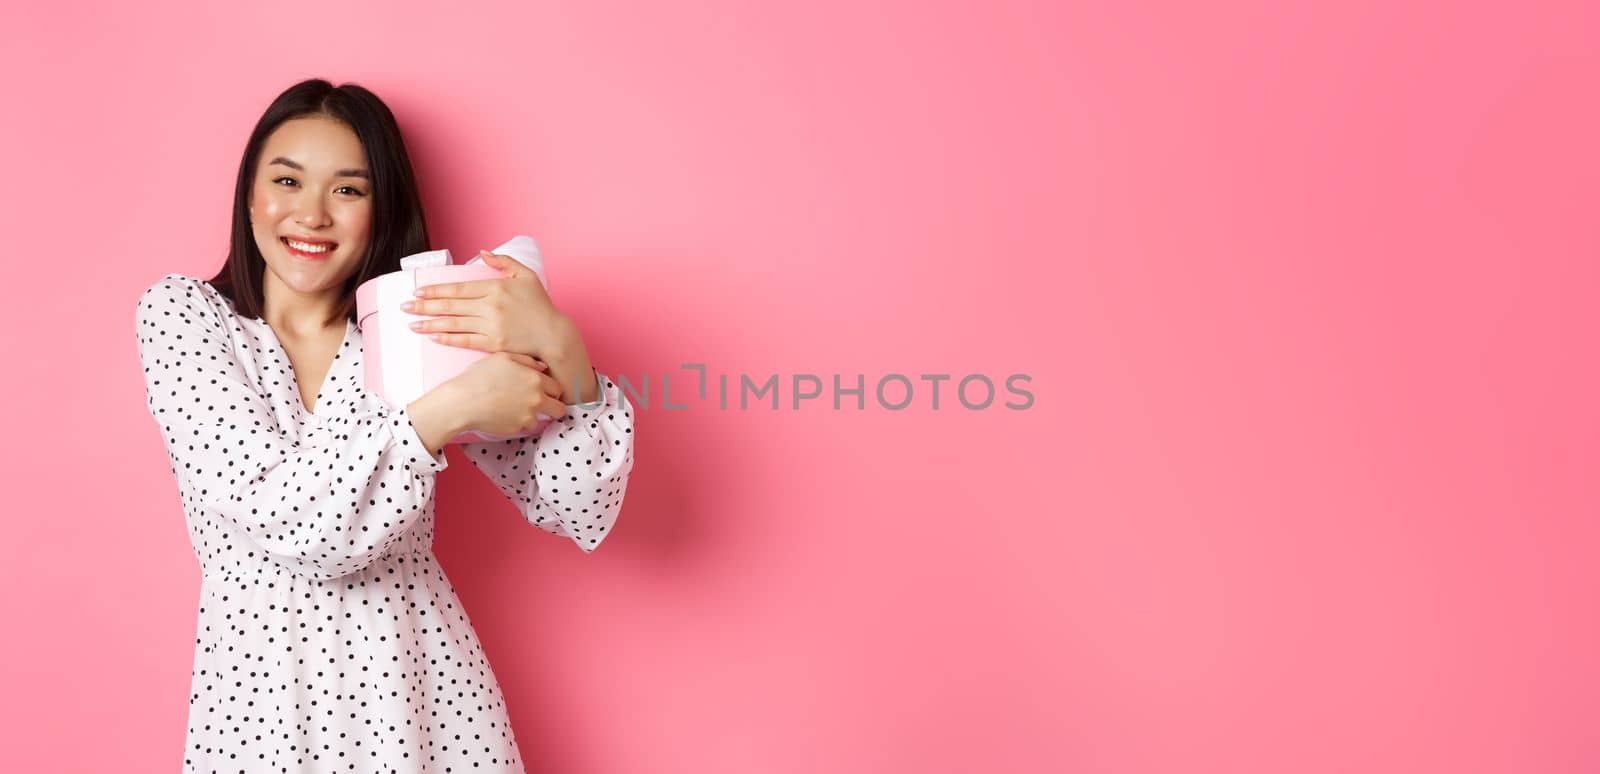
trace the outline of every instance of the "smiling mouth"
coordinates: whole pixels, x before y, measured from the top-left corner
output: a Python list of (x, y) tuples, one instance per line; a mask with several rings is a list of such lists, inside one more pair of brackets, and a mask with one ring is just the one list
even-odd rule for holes
[(295, 241), (281, 236), (280, 241), (292, 254), (309, 259), (319, 259), (325, 257), (337, 247), (337, 243), (312, 244)]

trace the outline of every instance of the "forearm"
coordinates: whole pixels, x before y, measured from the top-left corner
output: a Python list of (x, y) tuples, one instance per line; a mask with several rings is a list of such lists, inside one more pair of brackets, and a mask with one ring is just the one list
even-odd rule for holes
[(431, 454), (438, 455), (448, 441), (471, 427), (471, 418), (467, 416), (465, 402), (457, 399), (453, 389), (448, 382), (430, 391), (407, 405), (407, 411), (418, 436)]
[[(228, 458), (228, 474), (238, 477), (225, 486), (207, 488), (197, 468), (186, 488), (203, 506), (240, 529), (244, 536), (275, 560), (298, 574), (320, 579), (339, 577), (365, 568), (406, 537), (430, 508), (436, 472), (445, 466), (425, 450), (408, 417), (397, 411), (380, 414), (330, 418), (326, 443), (282, 446), (269, 454), (258, 454), (245, 442), (209, 454)], [(184, 435), (204, 433), (210, 428), (190, 427)], [(209, 468), (213, 459), (201, 455)]]

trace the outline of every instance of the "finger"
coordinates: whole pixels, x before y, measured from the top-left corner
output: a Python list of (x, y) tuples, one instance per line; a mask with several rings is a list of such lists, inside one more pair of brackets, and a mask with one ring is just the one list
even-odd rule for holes
[(567, 416), (567, 409), (564, 403), (557, 398), (547, 396), (544, 400), (540, 402), (538, 412), (547, 416), (558, 419)]
[(525, 366), (537, 369), (537, 361), (531, 356), (522, 353), (507, 352), (503, 353), (508, 357)]
[[(484, 251), (485, 262), (494, 266), (505, 275), (504, 279), (517, 281), (525, 285), (537, 297), (549, 298), (548, 291), (537, 271), (513, 258)], [(526, 281), (529, 277), (533, 281)]]
[(535, 357), (527, 354), (501, 350), (496, 353), (501, 354), (531, 368), (542, 372), (548, 370), (548, 365)]
[(532, 273), (532, 268), (511, 257), (482, 250), (480, 254), (485, 262), (509, 277), (514, 276), (526, 276)]
[(415, 291), (416, 298), (477, 298), (486, 296), (497, 279), (485, 279), (455, 282), (437, 283), (418, 287)]
[(415, 320), (407, 324), (411, 330), (421, 333), (461, 333), (484, 334), (483, 318), (473, 315), (446, 315), (444, 316)]
[(477, 298), (458, 297), (460, 298), (431, 298), (425, 299), (419, 298), (406, 301), (401, 304), (401, 310), (412, 315), (435, 315), (458, 316), (474, 314), (480, 309), (481, 300)]
[(547, 396), (535, 405), (535, 419), (521, 430), (525, 432), (531, 432), (538, 428), (539, 424), (547, 420), (559, 419), (565, 417), (567, 413), (566, 405), (556, 398)]
[(427, 336), (436, 343), (443, 345), (477, 350), (491, 353), (496, 350), (491, 349), (488, 337), (475, 333), (432, 333)]
[(561, 395), (562, 388), (558, 380), (551, 376), (547, 373), (541, 372), (538, 376), (540, 390), (549, 397), (559, 399)]

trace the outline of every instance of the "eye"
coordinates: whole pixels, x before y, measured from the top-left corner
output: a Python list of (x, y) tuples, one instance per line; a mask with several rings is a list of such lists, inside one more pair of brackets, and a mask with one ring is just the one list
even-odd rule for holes
[[(365, 196), (364, 192), (352, 186), (342, 186), (335, 191), (347, 191), (357, 196)], [(283, 176), (273, 179), (273, 183), (284, 183), (286, 180), (288, 185), (299, 185), (292, 177)]]

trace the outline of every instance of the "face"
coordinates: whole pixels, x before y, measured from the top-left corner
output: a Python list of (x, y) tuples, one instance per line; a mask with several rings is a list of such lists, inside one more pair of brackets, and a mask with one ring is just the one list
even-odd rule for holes
[(335, 120), (320, 116), (294, 119), (282, 124), (264, 141), (249, 199), (250, 217), (255, 240), (268, 268), (263, 282), (291, 295), (324, 296), (338, 293), (344, 281), (357, 270), (369, 244), (371, 220), (371, 187), (363, 149), (353, 129)]

